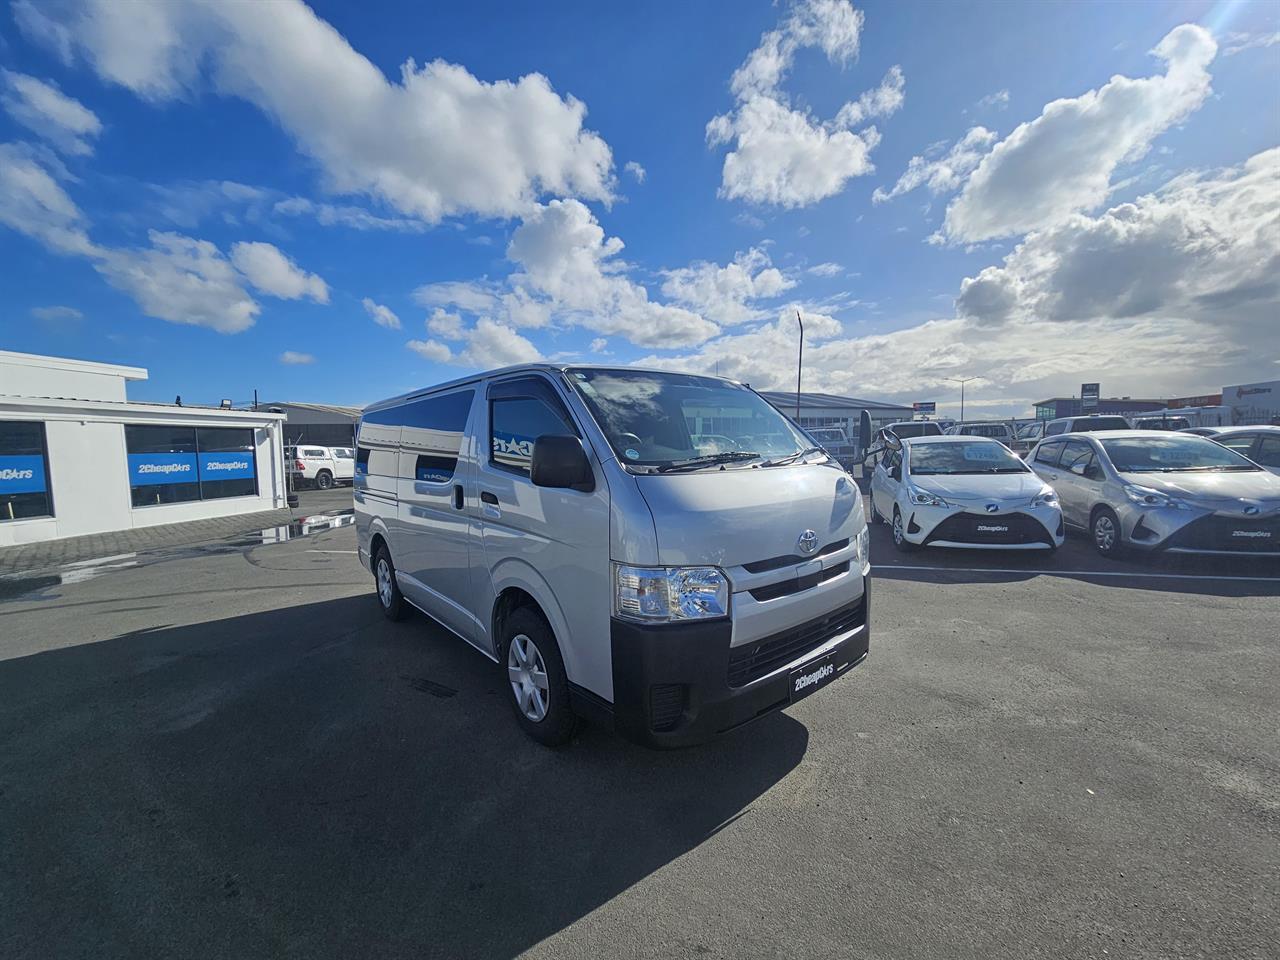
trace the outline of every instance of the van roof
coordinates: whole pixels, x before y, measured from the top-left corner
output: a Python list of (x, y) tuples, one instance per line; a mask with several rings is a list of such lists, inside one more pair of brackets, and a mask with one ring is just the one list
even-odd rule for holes
[(680, 373), (684, 375), (742, 385), (731, 378), (700, 374), (691, 374), (675, 371), (618, 364), (602, 364), (585, 362), (565, 363), (550, 363), (540, 362), (513, 365), (473, 374), (442, 383), (423, 387), (389, 398), (373, 402), (362, 409), (362, 414), (398, 405), (412, 399), (498, 377), (527, 372), (538, 372), (558, 374), (570, 369), (579, 368), (626, 371), (630, 373), (652, 373), (663, 374)]

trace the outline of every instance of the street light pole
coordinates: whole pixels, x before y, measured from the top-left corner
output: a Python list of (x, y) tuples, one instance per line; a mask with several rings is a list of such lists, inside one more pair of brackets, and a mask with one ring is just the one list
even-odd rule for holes
[(980, 378), (975, 376), (966, 378), (942, 378), (950, 382), (958, 382), (961, 386), (961, 412), (960, 421), (964, 423), (965, 387), (966, 383)]
[(799, 424), (801, 404), (801, 381), (802, 371), (803, 349), (804, 330), (800, 312), (801, 311), (797, 310), (797, 320), (800, 331), (797, 373), (796, 404), (796, 422)]

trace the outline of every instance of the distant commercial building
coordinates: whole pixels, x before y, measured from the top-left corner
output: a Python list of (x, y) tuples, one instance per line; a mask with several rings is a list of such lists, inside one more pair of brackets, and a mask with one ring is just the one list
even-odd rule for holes
[[(1100, 414), (1119, 415), (1133, 415), (1166, 409), (1168, 401), (1161, 399), (1136, 399), (1128, 397), (1099, 398), (1097, 408), (1088, 412)], [(1035, 402), (1035, 418), (1047, 420), (1084, 415), (1082, 400), (1078, 397), (1059, 397)]]
[(911, 407), (887, 402), (819, 393), (800, 393), (798, 415), (796, 392), (773, 391), (762, 391), (761, 395), (773, 406), (804, 428), (835, 427), (842, 428), (849, 439), (858, 447), (871, 438), (860, 438), (860, 421), (865, 410), (871, 421), (873, 431), (888, 423), (913, 419), (915, 413)]
[(1249, 425), (1280, 423), (1280, 380), (1269, 381), (1223, 387), (1222, 404), (1231, 408), (1233, 424)]
[(131, 401), (126, 396), (126, 383), (148, 379), (144, 368), (0, 351), (0, 546), (268, 510), (286, 506), (286, 481), (283, 466), (284, 414)]
[(1172, 398), (1168, 400), (1168, 408), (1174, 409), (1222, 406), (1222, 393), (1217, 394)]
[(321, 446), (354, 447), (355, 427), (361, 413), (361, 407), (299, 402), (259, 403), (259, 409), (283, 412), (288, 418), (286, 426), (286, 445), (305, 443)]

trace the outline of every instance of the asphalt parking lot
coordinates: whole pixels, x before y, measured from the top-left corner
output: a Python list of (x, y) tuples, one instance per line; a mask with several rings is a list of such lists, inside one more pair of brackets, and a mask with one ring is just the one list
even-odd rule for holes
[(347, 525), (300, 537), (248, 538), (70, 570), (0, 591), (0, 957), (32, 957), (687, 957), (1274, 957), (1280, 938), (1280, 568), (1195, 561), (1107, 564), (1076, 540), (1052, 556), (894, 551), (883, 526), (873, 532), (873, 654), (851, 677), (727, 739), (693, 750), (654, 754), (588, 727), (567, 750), (552, 753), (523, 738), (509, 714), (496, 667), (419, 616), (395, 625), (382, 619)]

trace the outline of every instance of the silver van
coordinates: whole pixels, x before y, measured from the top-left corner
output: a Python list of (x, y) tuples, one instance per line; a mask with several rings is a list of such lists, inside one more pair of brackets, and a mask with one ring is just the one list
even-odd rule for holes
[[(529, 365), (473, 376), (366, 407), (358, 428), (354, 501), (360, 560), (372, 571), (381, 608), (393, 620), (416, 606), (505, 669), (515, 718), (532, 737), (551, 746), (568, 740), (579, 716), (601, 720), (629, 738), (654, 747), (697, 743), (795, 702), (841, 676), (867, 656), (869, 638), (868, 537), (861, 496), (849, 474), (749, 387), (725, 379), (629, 368)], [(722, 439), (712, 451), (698, 441), (709, 435)]]

